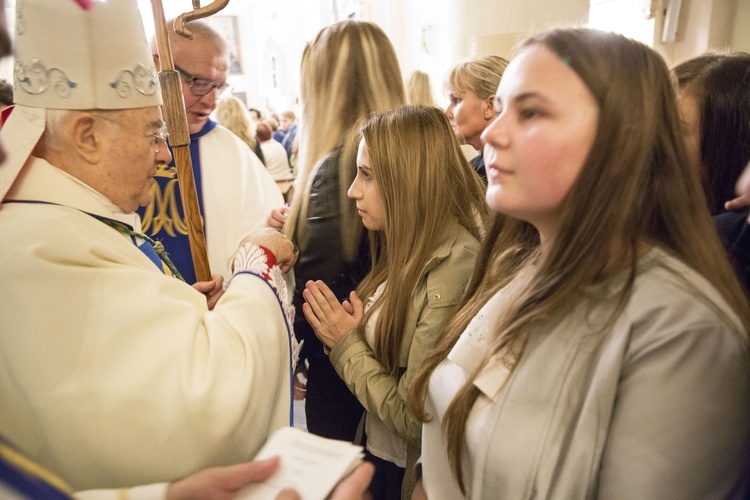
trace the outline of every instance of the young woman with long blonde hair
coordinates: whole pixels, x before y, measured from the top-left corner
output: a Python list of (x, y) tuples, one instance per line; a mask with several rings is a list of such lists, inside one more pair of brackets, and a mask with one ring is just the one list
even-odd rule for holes
[(438, 108), (426, 106), (408, 106), (371, 117), (364, 125), (357, 158), (358, 174), (348, 191), (370, 236), (372, 270), (343, 305), (322, 281), (309, 281), (303, 294), (306, 302), (302, 310), (319, 338), (330, 350), (330, 358), (337, 372), (367, 410), (365, 428), (369, 457), (377, 467), (371, 490), (376, 498), (411, 498), (413, 484), (412, 466), (419, 454), (421, 425), (406, 408), (406, 394), (416, 369), (434, 346), (443, 328), (459, 303), (471, 273), (488, 214), (484, 198), (484, 187), (463, 156), (448, 120)]
[(410, 409), (423, 420), (422, 485), (429, 498), (740, 498), (747, 494), (750, 433), (750, 366), (748, 343), (750, 310), (718, 240), (706, 206), (697, 166), (686, 153), (670, 74), (660, 55), (644, 45), (616, 34), (583, 29), (549, 31), (525, 41), (505, 72), (495, 98), (498, 115), (483, 134), (489, 182), (487, 200), (491, 209), (507, 218), (493, 226), (481, 252), (462, 307), (414, 380), (409, 399)]
[(304, 282), (308, 280), (325, 280), (337, 296), (345, 298), (368, 272), (369, 263), (367, 238), (353, 201), (345, 195), (356, 174), (356, 156), (359, 139), (358, 123), (372, 113), (391, 110), (405, 102), (404, 86), (396, 53), (390, 41), (381, 28), (370, 22), (346, 20), (324, 28), (304, 50), (301, 68), (301, 92), (302, 112), (298, 174), (290, 211), (275, 211), (276, 222), (284, 223), (284, 233), (300, 247), (300, 257), (295, 268), (297, 286), (293, 300), (296, 310), (295, 331), (298, 338), (304, 340), (300, 367), (307, 365), (307, 384), (304, 390), (307, 427), (310, 432), (330, 438), (353, 440), (363, 411), (362, 407), (337, 375), (302, 312)]
[(258, 142), (255, 136), (255, 125), (251, 118), (248, 110), (244, 103), (235, 97), (230, 96), (218, 102), (216, 109), (216, 118), (218, 123), (231, 131), (247, 144), (250, 149), (256, 154), (261, 161), (265, 166), (265, 158)]
[(430, 78), (428, 74), (420, 70), (416, 70), (411, 73), (406, 82), (406, 91), (408, 104), (413, 105), (419, 105), (436, 106), (432, 91)]

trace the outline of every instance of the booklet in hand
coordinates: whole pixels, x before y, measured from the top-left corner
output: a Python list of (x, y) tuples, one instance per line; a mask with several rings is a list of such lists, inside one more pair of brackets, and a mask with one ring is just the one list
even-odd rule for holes
[(300, 494), (303, 500), (323, 500), (329, 495), (339, 481), (345, 477), (363, 461), (363, 448), (349, 442), (324, 438), (293, 427), (286, 427), (275, 431), (253, 460), (260, 460), (279, 455), (281, 459), (279, 468), (273, 476), (264, 482), (252, 484), (240, 491), (236, 497), (237, 500), (254, 500), (274, 498), (284, 488), (293, 488)]

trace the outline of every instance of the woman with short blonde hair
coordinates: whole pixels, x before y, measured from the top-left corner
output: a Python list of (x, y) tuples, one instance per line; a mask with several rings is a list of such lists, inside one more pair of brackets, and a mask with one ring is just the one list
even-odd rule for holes
[(492, 55), (468, 60), (458, 64), (451, 69), (446, 76), (444, 87), (448, 96), (449, 104), (445, 111), (446, 115), (450, 118), (453, 128), (460, 141), (473, 147), (479, 153), (471, 162), (473, 168), (485, 182), (487, 181), (483, 157), (481, 134), (495, 116), (494, 101), (495, 93), (508, 61), (501, 57)]

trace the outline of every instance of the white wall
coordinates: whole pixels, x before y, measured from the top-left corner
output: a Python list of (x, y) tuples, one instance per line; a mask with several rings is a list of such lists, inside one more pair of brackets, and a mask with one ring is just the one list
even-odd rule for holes
[(322, 2), (298, 0), (278, 0), (263, 3), (240, 0), (232, 0), (225, 10), (227, 15), (239, 15), (241, 22), (241, 38), (243, 57), (245, 61), (243, 76), (232, 76), (232, 82), (238, 90), (247, 92), (248, 105), (256, 107), (271, 108), (278, 112), (290, 109), (297, 111), (299, 107), (296, 101), (299, 93), (299, 70), (301, 55), (306, 43), (314, 38), (320, 29), (332, 21), (332, 13)]
[(750, 0), (738, 0), (733, 25), (731, 45), (735, 50), (750, 52)]
[(408, 72), (414, 69), (421, 69), (429, 74), (436, 90), (436, 97), (441, 105), (446, 105), (447, 101), (442, 91), (443, 76), (453, 65), (467, 58), (495, 54), (509, 58), (515, 45), (529, 34), (557, 25), (585, 24), (588, 18), (589, 0), (527, 0), (523, 2), (512, 0), (411, 0), (405, 8), (405, 18), (411, 21), (405, 25), (405, 46), (397, 49)]
[(670, 65), (712, 49), (734, 48), (738, 50), (748, 50), (748, 47), (733, 47), (733, 32), (747, 31), (749, 25), (740, 23), (738, 4), (742, 4), (742, 11), (745, 16), (750, 16), (750, 0), (718, 0), (682, 0), (675, 42), (661, 43), (665, 9), (670, 0), (661, 0), (662, 6), (657, 15), (655, 33), (654, 48), (662, 54)]
[[(508, 57), (516, 42), (527, 34), (555, 25), (586, 24), (590, 0), (337, 0), (341, 16), (357, 10), (360, 18), (377, 22), (390, 37), (399, 55), (404, 77), (417, 68), (431, 76), (435, 96), (441, 105), (446, 104), (442, 91), (443, 76), (451, 66), (465, 58), (494, 53)], [(230, 0), (229, 5), (219, 15), (238, 16), (240, 48), (244, 72), (240, 75), (230, 75), (230, 81), (239, 92), (245, 92), (249, 106), (272, 107), (279, 111), (289, 108), (298, 109), (299, 63), (304, 44), (314, 37), (321, 28), (335, 21), (332, 0), (276, 0), (269, 2)], [(683, 6), (677, 41), (669, 45), (656, 41), (654, 45), (670, 63), (712, 48), (729, 46), (737, 50), (750, 51), (750, 0), (682, 0)], [(190, 0), (163, 0), (166, 16), (173, 17), (192, 6)], [(144, 23), (149, 36), (153, 31), (150, 0), (138, 0), (144, 14)], [(0, 65), (0, 78), (12, 79), (12, 61), (7, 57)], [(664, 9), (658, 8), (655, 38), (660, 41)], [(9, 23), (13, 24), (15, 0), (5, 0)], [(273, 76), (272, 60), (275, 60), (275, 84)], [(659, 0), (663, 7), (668, 0)]]
[[(443, 76), (451, 66), (468, 57), (498, 53), (507, 57), (515, 43), (527, 34), (558, 24), (586, 23), (590, 0), (527, 0), (523, 2), (507, 0), (337, 0), (341, 16), (357, 10), (359, 18), (377, 23), (387, 33), (399, 55), (403, 76), (418, 68), (431, 76), (434, 94), (440, 105), (446, 104), (442, 89)], [(325, 26), (336, 21), (331, 0), (277, 0), (273, 2), (259, 3), (242, 0), (232, 0), (221, 15), (236, 15), (240, 17), (242, 52), (245, 74), (231, 76), (230, 80), (237, 90), (246, 92), (249, 106), (274, 107), (279, 112), (288, 106), (295, 110), (299, 86), (299, 64), (303, 47)], [(273, 85), (271, 62), (272, 55), (276, 61), (276, 86)]]

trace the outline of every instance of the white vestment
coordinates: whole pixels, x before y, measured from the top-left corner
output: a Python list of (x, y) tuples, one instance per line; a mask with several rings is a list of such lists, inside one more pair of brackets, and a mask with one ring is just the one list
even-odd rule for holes
[(58, 475), (76, 489), (115, 488), (176, 480), (207, 467), (231, 464), (251, 459), (274, 429), (290, 424), (290, 323), (281, 305), (288, 301), (277, 265), (264, 274), (238, 273), (212, 312), (207, 310), (205, 297), (183, 282), (165, 275), (123, 234), (84, 212), (120, 220), (127, 216), (103, 196), (43, 160), (31, 158), (0, 208), (0, 277), (0, 357), (0, 432), (25, 454)]
[(246, 144), (230, 131), (218, 124), (215, 128), (199, 139), (202, 177), (202, 187), (205, 216), (207, 252), (212, 273), (220, 273), (226, 278), (231, 276), (230, 265), (236, 251), (243, 238), (249, 234), (265, 227), (271, 211), (283, 205), (284, 199), (275, 181), (262, 163)]

